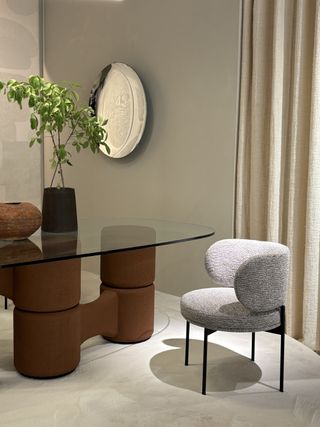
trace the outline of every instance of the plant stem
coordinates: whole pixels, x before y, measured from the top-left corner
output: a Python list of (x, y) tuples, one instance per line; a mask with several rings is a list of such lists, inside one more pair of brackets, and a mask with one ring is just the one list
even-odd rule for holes
[(65, 187), (64, 183), (64, 179), (63, 175), (62, 166), (61, 162), (59, 160), (59, 171), (62, 183), (62, 187), (64, 188)]
[(54, 171), (50, 185), (50, 188), (52, 188), (53, 183), (56, 173), (58, 169), (58, 163), (57, 163)]
[[(55, 153), (57, 158), (57, 162), (56, 169), (55, 169), (51, 183), (51, 187), (52, 186), (54, 178), (56, 174), (58, 168), (59, 168), (59, 172), (61, 179), (62, 186), (63, 188), (65, 187), (61, 161), (59, 158), (58, 154), (58, 150), (57, 145), (54, 138), (52, 131), (50, 131), (50, 134), (53, 142)], [(58, 147), (60, 148), (61, 143), (60, 140), (60, 133), (58, 130)]]
[[(57, 158), (59, 161), (58, 156), (58, 151), (56, 143), (52, 131), (50, 131), (50, 135), (54, 146), (54, 151)], [(50, 188), (52, 187), (55, 176), (58, 168), (59, 162), (58, 160), (56, 167), (51, 181)]]
[[(63, 189), (65, 187), (64, 183), (64, 179), (62, 167), (61, 160), (59, 159), (58, 158), (59, 172), (61, 179)], [(58, 129), (58, 145), (59, 149), (61, 147), (60, 132)]]
[(69, 135), (65, 143), (65, 148), (67, 144), (73, 135), (78, 124), (80, 119), (80, 117), (79, 117), (72, 129), (72, 130)]
[(50, 131), (50, 135), (53, 143), (56, 154), (57, 156), (57, 146), (55, 141), (54, 136), (52, 132), (53, 131)]

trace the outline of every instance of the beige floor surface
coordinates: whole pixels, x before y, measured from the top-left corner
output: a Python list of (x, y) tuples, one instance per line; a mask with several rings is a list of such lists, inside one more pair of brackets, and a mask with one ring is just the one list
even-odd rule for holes
[[(250, 334), (216, 333), (210, 336), (208, 359), (208, 395), (203, 397), (200, 392), (201, 382), (202, 330), (192, 326), (191, 339), (190, 367), (183, 367), (183, 352), (185, 324), (179, 312), (179, 298), (157, 291), (156, 304), (155, 334), (149, 341), (134, 345), (119, 345), (106, 342), (100, 337), (94, 337), (83, 344), (80, 365), (71, 375), (55, 380), (32, 380), (19, 375), (14, 368), (12, 358), (12, 304), (7, 311), (0, 309), (0, 426), (11, 427), (91, 427), (110, 426), (155, 427), (172, 426), (176, 427), (203, 426), (259, 427), (294, 426), (313, 427), (320, 426), (320, 357), (297, 341), (287, 337), (285, 383), (285, 393), (277, 392), (279, 365), (279, 337), (272, 334), (258, 333), (256, 340), (256, 363), (252, 362), (247, 358), (250, 354)], [(94, 299), (98, 292), (99, 278), (91, 273), (83, 273), (83, 302)]]

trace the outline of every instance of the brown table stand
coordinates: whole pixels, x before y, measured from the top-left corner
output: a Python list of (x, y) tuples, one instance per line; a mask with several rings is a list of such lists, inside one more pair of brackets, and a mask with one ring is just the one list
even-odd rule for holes
[(81, 259), (75, 259), (42, 263), (5, 269), (0, 270), (0, 294), (9, 298), (14, 302), (14, 363), (17, 371), (24, 375), (37, 378), (52, 378), (70, 373), (76, 368), (80, 360), (80, 344), (94, 335), (101, 335), (110, 341), (122, 343), (135, 343), (149, 339), (153, 332), (154, 314), (155, 247), (106, 254), (101, 256), (101, 278), (100, 297), (94, 301), (86, 304), (79, 304), (81, 285)]

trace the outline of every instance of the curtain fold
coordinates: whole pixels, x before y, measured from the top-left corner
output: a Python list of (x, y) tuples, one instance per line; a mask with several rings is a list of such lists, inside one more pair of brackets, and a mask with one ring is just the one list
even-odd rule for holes
[(239, 113), (239, 129), (236, 178), (235, 237), (277, 241), (289, 245), (292, 254), (287, 306), (287, 332), (315, 350), (320, 350), (320, 277), (319, 273), (320, 229), (320, 18), (320, 0), (243, 0), (242, 50)]

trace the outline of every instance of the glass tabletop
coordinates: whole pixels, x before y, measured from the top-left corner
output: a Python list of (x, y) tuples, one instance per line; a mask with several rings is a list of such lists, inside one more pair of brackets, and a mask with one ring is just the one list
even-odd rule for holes
[(214, 235), (214, 230), (206, 226), (169, 221), (144, 219), (79, 219), (78, 224), (78, 233), (44, 233), (39, 230), (28, 239), (16, 241), (0, 240), (0, 268), (12, 267), (73, 258), (86, 257), (128, 250), (165, 245), (199, 239)]

